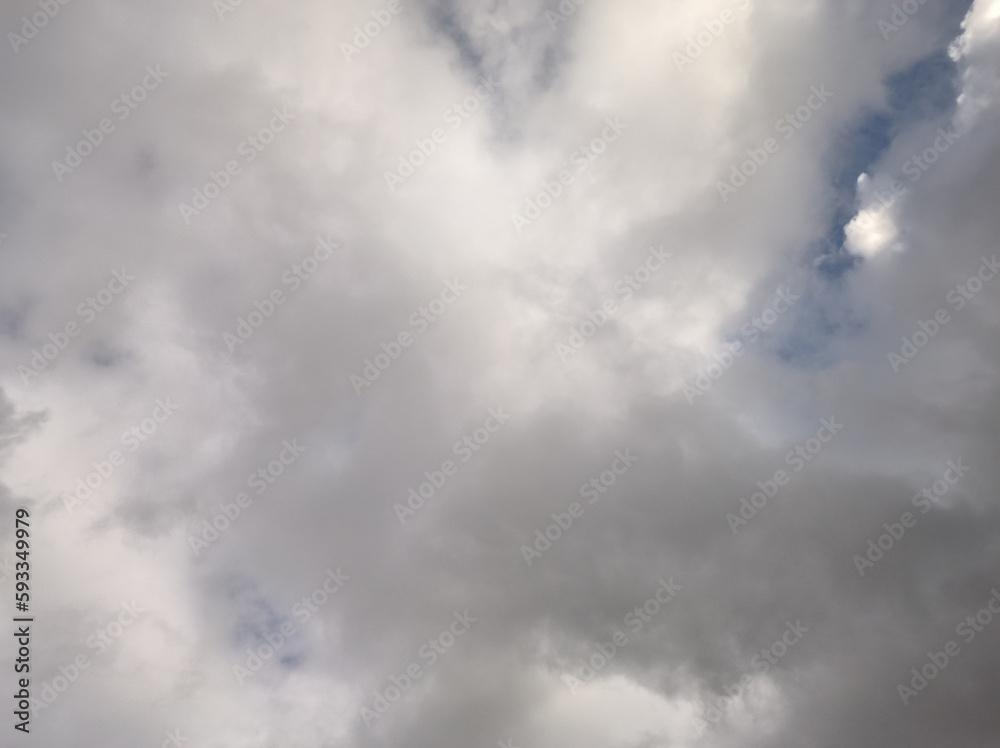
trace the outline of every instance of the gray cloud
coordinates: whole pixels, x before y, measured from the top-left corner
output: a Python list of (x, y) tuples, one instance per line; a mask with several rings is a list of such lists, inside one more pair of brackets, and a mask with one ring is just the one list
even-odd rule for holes
[[(995, 746), (999, 621), (975, 618), (997, 588), (997, 285), (988, 270), (997, 248), (997, 2), (907, 3), (902, 24), (891, 2), (772, 3), (424, 2), (334, 7), (307, 0), (281, 5), (183, 2), (161, 9), (110, 2), (64, 5), (25, 43), (4, 47), (0, 191), (0, 309), (3, 560), (14, 559), (14, 508), (32, 511), (32, 734), (45, 745), (161, 746), (179, 731), (194, 746), (670, 746)], [(0, 11), (0, 30), (17, 34), (41, 5), (24, 1)], [(917, 692), (913, 678), (953, 642), (947, 663)], [(933, 487), (957, 461), (969, 469), (940, 496)], [(650, 273), (639, 272), (655, 247), (671, 257)], [(319, 591), (337, 569), (350, 578), (333, 594)], [(800, 297), (773, 314), (778, 290)], [(807, 103), (818, 88), (833, 92), (819, 107)], [(412, 167), (392, 190), (385, 173)], [(13, 648), (1, 666), (13, 684)], [(177, 411), (155, 416), (165, 398)]]

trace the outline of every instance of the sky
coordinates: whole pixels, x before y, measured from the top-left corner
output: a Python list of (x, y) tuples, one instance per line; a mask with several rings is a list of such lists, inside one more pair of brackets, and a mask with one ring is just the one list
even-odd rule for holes
[(284, 1), (12, 0), (0, 15), (0, 597), (4, 745), (226, 748), (996, 748), (1000, 743), (1000, 396), (1000, 0), (465, 0)]

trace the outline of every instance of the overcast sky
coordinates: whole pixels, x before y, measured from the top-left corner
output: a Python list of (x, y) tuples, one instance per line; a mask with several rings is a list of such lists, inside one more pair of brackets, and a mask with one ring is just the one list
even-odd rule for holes
[[(1000, 743), (1000, 345), (1000, 0), (397, 0), (366, 2), (11, 0), (0, 9), (0, 584), (7, 618), (0, 635), (5, 745), (226, 748), (996, 748)], [(15, 531), (16, 508), (30, 511), (30, 735), (15, 731)]]

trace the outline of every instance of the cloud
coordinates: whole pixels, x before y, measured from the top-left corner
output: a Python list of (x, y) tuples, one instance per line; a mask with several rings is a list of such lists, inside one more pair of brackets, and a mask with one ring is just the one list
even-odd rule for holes
[[(577, 746), (996, 745), (996, 620), (964, 635), (997, 587), (997, 289), (986, 271), (996, 251), (998, 3), (903, 3), (906, 21), (884, 35), (894, 4), (812, 0), (792, 7), (772, 2), (406, 2), (359, 5), (179, 2), (160, 9), (112, 1), (60, 5), (25, 43), (4, 49), (5, 139), (0, 149), (0, 389), (0, 512), (31, 511), (31, 733), (45, 744), (162, 745), (174, 734), (204, 746), (460, 745)], [(861, 576), (855, 561), (907, 512), (917, 521)], [(904, 701), (899, 688), (953, 639), (960, 651)], [(0, 29), (19, 35), (45, 4), (23, 2), (0, 11)], [(919, 502), (956, 460), (969, 468), (943, 501)], [(15, 558), (14, 522), (4, 522), (0, 560)], [(669, 603), (649, 604), (666, 579), (681, 586)], [(331, 569), (350, 580), (317, 603)], [(398, 509), (416, 493), (424, 503), (401, 523)], [(463, 612), (477, 620), (459, 635), (451, 626)], [(823, 442), (824, 421), (844, 429)]]

